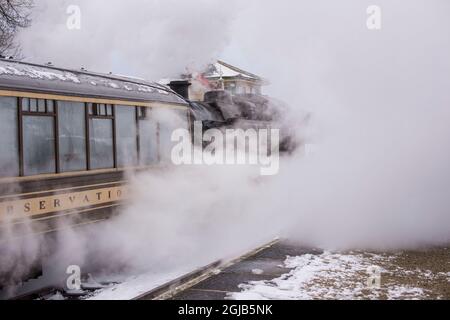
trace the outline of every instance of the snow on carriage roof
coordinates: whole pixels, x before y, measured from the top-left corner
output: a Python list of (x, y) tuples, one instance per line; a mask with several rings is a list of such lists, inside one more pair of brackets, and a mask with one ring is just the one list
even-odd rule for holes
[(169, 88), (159, 84), (127, 76), (109, 75), (91, 72), (58, 68), (48, 65), (41, 65), (21, 62), (13, 60), (0, 59), (0, 88), (29, 90), (43, 92), (48, 92), (72, 95), (76, 95), (144, 101), (153, 101), (185, 104), (186, 102)]

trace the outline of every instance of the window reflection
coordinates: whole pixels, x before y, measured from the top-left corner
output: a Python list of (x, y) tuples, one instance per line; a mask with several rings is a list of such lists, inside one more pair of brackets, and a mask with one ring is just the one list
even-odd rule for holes
[(105, 119), (93, 118), (89, 119), (90, 147), (90, 161), (91, 169), (99, 169), (114, 168), (113, 142), (113, 120)]
[[(173, 146), (171, 139), (172, 132), (179, 128), (187, 128), (187, 120), (185, 111), (129, 106), (116, 106), (109, 104), (87, 103), (67, 101), (57, 101), (32, 98), (0, 97), (0, 127), (2, 131), (0, 138), (2, 149), (0, 153), (0, 177), (28, 176), (61, 172), (83, 171), (88, 169), (113, 169), (116, 163), (119, 168), (141, 165), (152, 165), (158, 163), (160, 159), (168, 160)], [(22, 144), (22, 150), (18, 150), (20, 140)], [(21, 124), (22, 131), (18, 132)], [(86, 158), (89, 150), (89, 159)]]
[(2, 149), (0, 153), (0, 177), (13, 177), (19, 175), (19, 162), (18, 139), (18, 121), (17, 98), (13, 97), (0, 97), (0, 126), (1, 130), (0, 139), (0, 145)]
[(150, 109), (142, 107), (139, 110), (139, 138), (140, 160), (140, 165), (150, 165), (158, 163), (158, 157), (159, 149), (157, 137), (158, 137), (158, 126), (156, 121), (152, 119)]
[(61, 172), (65, 172), (86, 170), (87, 166), (86, 155), (85, 120), (85, 107), (84, 103), (70, 102), (64, 102), (60, 101), (58, 104), (58, 115), (59, 137), (59, 148), (60, 166)]
[(138, 161), (137, 152), (137, 136), (136, 113), (136, 107), (120, 106), (116, 106), (116, 112), (115, 117), (116, 125), (118, 166), (121, 167), (133, 166), (137, 165)]
[(55, 173), (55, 149), (54, 126), (54, 118), (47, 116), (23, 116), (23, 143), (24, 165), (24, 175), (28, 176), (31, 175)]

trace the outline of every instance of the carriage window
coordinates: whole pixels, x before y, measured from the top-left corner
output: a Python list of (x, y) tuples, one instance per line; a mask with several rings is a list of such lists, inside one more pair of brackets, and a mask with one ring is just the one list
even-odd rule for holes
[(89, 139), (90, 161), (90, 169), (105, 169), (114, 167), (114, 143), (113, 128), (114, 122), (113, 105), (93, 103), (88, 103), (89, 127)]
[(113, 105), (107, 104), (88, 103), (89, 114), (90, 116), (103, 117), (112, 117), (113, 115)]
[(187, 129), (188, 127), (187, 116), (186, 111), (176, 110), (158, 110), (161, 125), (160, 126), (159, 139), (161, 159), (164, 162), (168, 162), (171, 157), (171, 153), (174, 143), (171, 139), (173, 132), (178, 129)]
[(45, 114), (43, 113), (53, 114), (54, 112), (54, 100), (36, 99), (26, 98), (22, 98), (22, 111), (26, 113), (40, 113)]
[(37, 103), (38, 107), (38, 112), (43, 113), (47, 112), (46, 111), (46, 105), (45, 100), (41, 99), (38, 99)]
[(101, 169), (112, 168), (114, 167), (113, 130), (113, 119), (89, 118), (89, 132), (90, 154), (90, 159), (91, 169)]
[(19, 162), (18, 139), (18, 119), (17, 98), (13, 97), (0, 97), (0, 127), (2, 131), (0, 137), (0, 145), (2, 149), (0, 153), (0, 177), (13, 177), (19, 175)]
[(46, 100), (46, 112), (51, 113), (55, 112), (54, 111), (54, 101), (52, 100)]
[(115, 119), (116, 123), (117, 155), (118, 166), (120, 167), (133, 166), (137, 165), (137, 135), (136, 112), (136, 107), (120, 106), (116, 106), (116, 110)]
[(40, 99), (22, 98), (22, 102), (23, 150), (23, 172), (25, 176), (41, 174), (56, 173), (55, 148), (55, 123), (54, 102), (51, 100)]
[(29, 100), (31, 99), (26, 98), (22, 98), (22, 111), (28, 112), (29, 110), (30, 112), (30, 102)]
[(144, 107), (138, 107), (138, 119), (141, 120), (146, 120), (148, 118), (147, 111), (148, 108)]
[(154, 164), (158, 162), (158, 155), (159, 151), (158, 142), (158, 127), (157, 122), (151, 119), (151, 109), (141, 107), (138, 108), (139, 124), (139, 136), (140, 158), (140, 165), (150, 165)]
[(28, 111), (32, 112), (36, 112), (38, 111), (37, 106), (37, 100), (35, 99), (30, 99), (28, 100), (30, 104), (29, 109)]
[(60, 101), (58, 103), (59, 152), (60, 170), (63, 172), (79, 171), (86, 170), (87, 166), (86, 157), (86, 147), (85, 128), (86, 124), (85, 119), (85, 107), (84, 103)]
[(25, 115), (23, 118), (23, 142), (24, 164), (24, 175), (28, 176), (33, 175), (51, 173), (55, 173), (56, 169), (55, 162), (55, 148), (54, 125), (54, 117), (44, 116), (35, 116)]

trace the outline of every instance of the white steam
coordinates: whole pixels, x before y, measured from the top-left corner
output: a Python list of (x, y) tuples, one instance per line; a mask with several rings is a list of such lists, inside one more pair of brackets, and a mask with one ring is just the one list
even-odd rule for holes
[[(19, 38), (26, 60), (44, 63), (51, 62), (55, 65), (79, 69), (83, 67), (89, 70), (127, 74), (157, 80), (162, 77), (177, 76), (188, 66), (195, 68), (203, 67), (219, 54), (227, 44), (230, 35), (229, 31), (235, 6), (234, 1), (227, 1), (226, 6), (221, 5), (222, 1), (216, 0), (194, 0), (188, 1), (166, 0), (111, 0), (105, 1), (93, 0), (64, 0), (55, 2), (51, 0), (36, 0), (32, 17), (33, 21), (32, 26), (21, 33)], [(69, 29), (66, 22), (72, 23), (79, 16), (74, 16), (73, 11), (66, 12), (70, 6), (78, 6), (80, 14), (80, 29)]]
[(366, 9), (372, 2), (351, 0), (343, 1), (320, 1), (251, 2), (252, 9), (244, 12), (247, 29), (243, 27), (243, 17), (238, 17), (232, 45), (228, 53), (232, 58), (238, 47), (241, 54), (251, 58), (255, 69), (271, 76), (273, 93), (288, 101), (293, 109), (307, 109), (312, 112), (311, 141), (319, 146), (317, 154), (307, 159), (292, 159), (265, 197), (261, 196), (264, 203), (270, 197), (268, 209), (279, 213), (289, 224), (289, 233), (314, 245), (324, 245), (330, 247), (407, 247), (442, 243), (450, 241), (450, 172), (448, 168), (450, 136), (450, 93), (448, 89), (450, 82), (450, 24), (445, 14), (450, 8), (448, 1), (377, 1), (382, 13), (382, 30), (370, 32), (366, 27)]

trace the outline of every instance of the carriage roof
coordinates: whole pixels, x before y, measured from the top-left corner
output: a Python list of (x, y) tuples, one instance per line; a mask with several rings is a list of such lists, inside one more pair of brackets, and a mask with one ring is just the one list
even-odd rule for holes
[(59, 68), (48, 65), (41, 65), (5, 59), (0, 59), (0, 89), (6, 90), (27, 91), (75, 96), (128, 100), (144, 102), (157, 102), (181, 104), (187, 104), (185, 100), (168, 88), (159, 84), (129, 77), (89, 72), (82, 70), (75, 70)]

